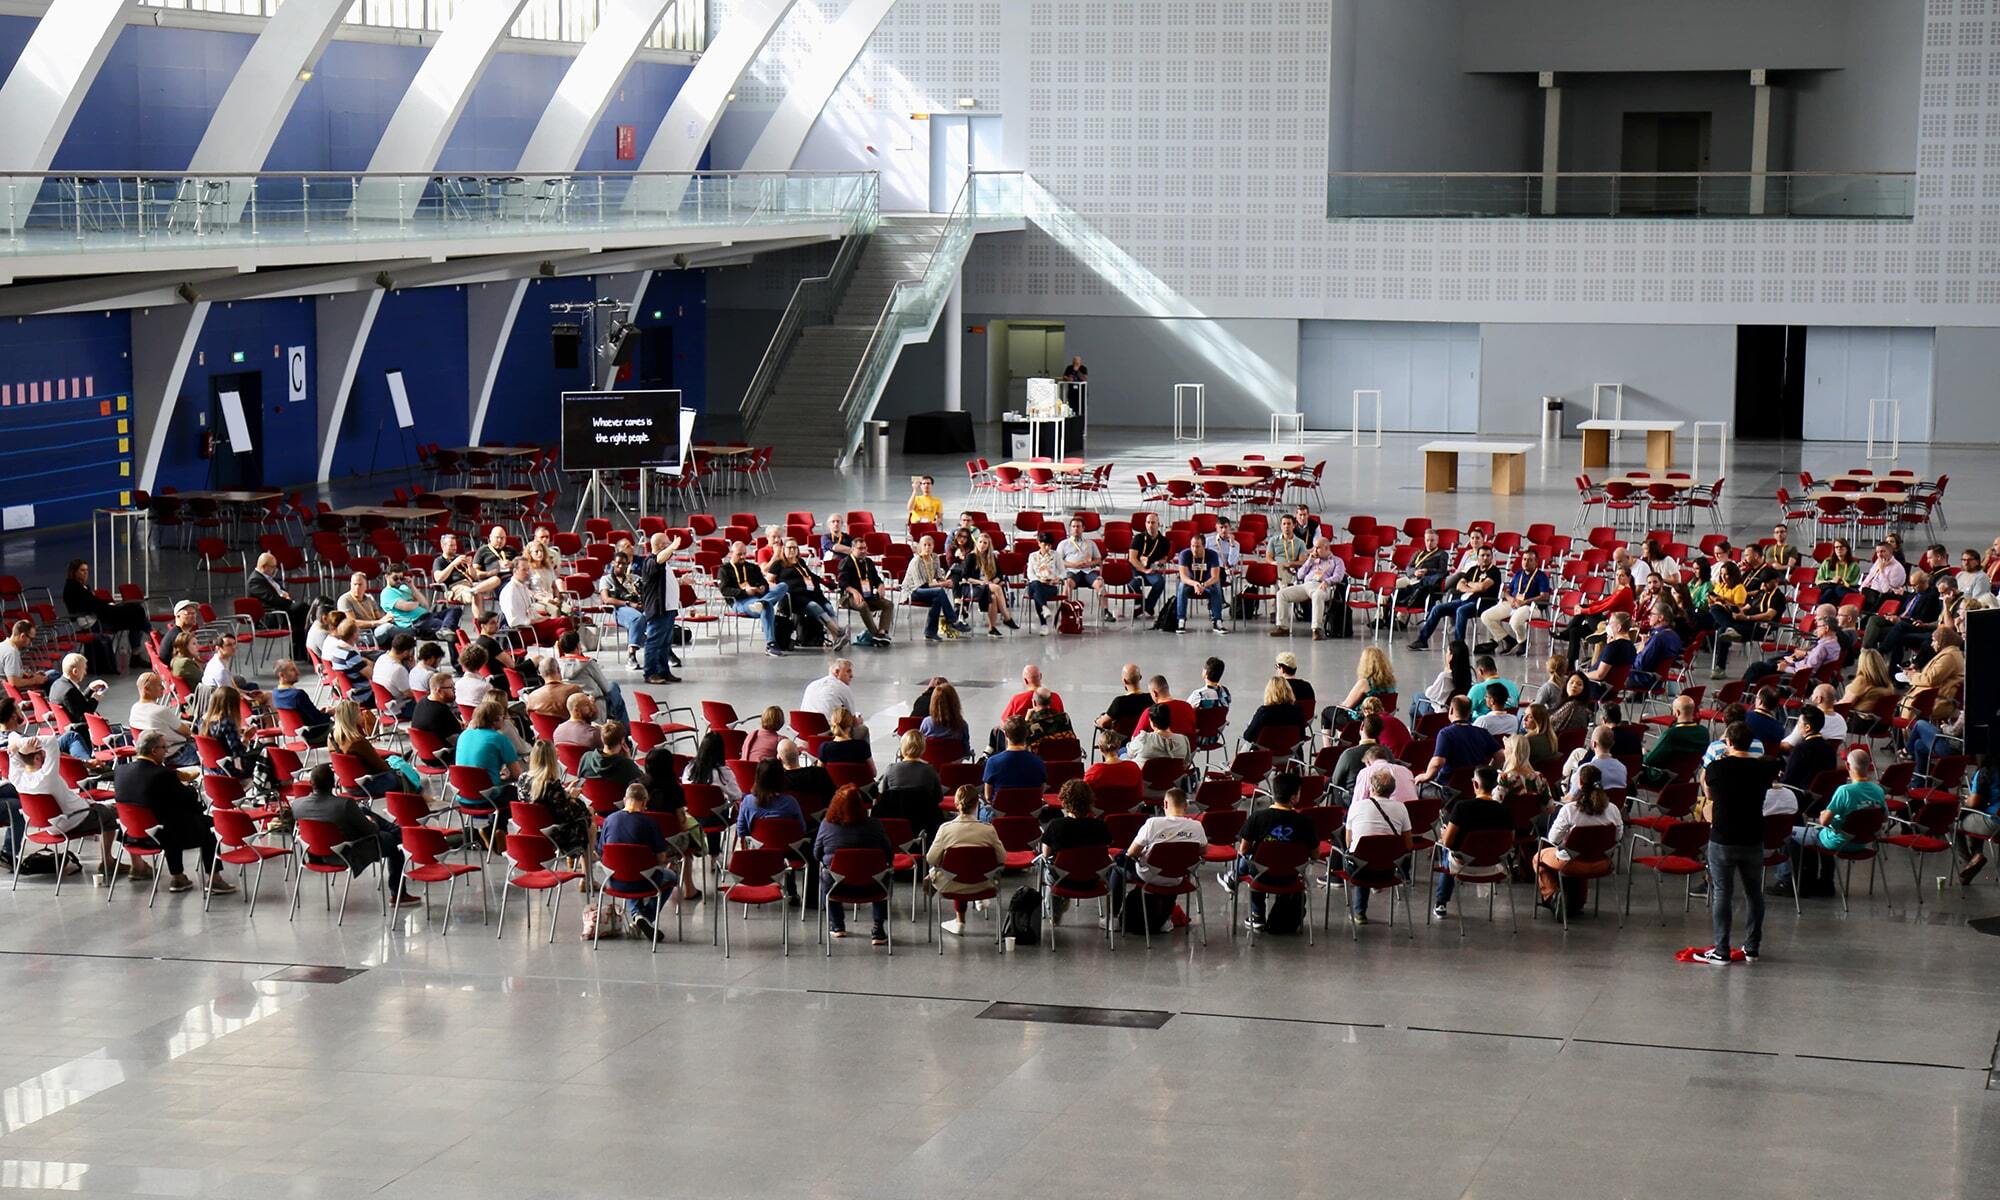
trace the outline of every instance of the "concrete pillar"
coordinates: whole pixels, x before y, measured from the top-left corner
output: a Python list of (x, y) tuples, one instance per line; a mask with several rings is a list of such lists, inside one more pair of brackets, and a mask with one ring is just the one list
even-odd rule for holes
[(1541, 215), (1554, 215), (1557, 209), (1562, 89), (1556, 84), (1554, 72), (1541, 72), (1539, 78), (1545, 100), (1540, 211)]
[(1772, 98), (1767, 73), (1763, 68), (1750, 71), (1750, 82), (1753, 89), (1753, 127), (1752, 132), (1748, 205), (1747, 212), (1752, 215), (1761, 215), (1765, 212), (1767, 193), (1767, 173), (1769, 165), (1771, 112)]
[(952, 281), (941, 323), (945, 334), (945, 410), (954, 412), (961, 411), (963, 406), (962, 382), (963, 362), (963, 273), (962, 268)]

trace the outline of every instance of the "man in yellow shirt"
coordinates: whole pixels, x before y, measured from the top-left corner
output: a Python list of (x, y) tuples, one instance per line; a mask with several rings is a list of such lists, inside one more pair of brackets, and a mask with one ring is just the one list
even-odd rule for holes
[(933, 494), (934, 480), (930, 475), (912, 476), (912, 494), (908, 503), (907, 518), (910, 524), (926, 523), (936, 526), (942, 519), (942, 501)]

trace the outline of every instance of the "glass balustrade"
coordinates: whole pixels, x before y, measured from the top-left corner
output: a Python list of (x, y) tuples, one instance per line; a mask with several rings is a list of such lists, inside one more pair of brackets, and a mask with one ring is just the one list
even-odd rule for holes
[(559, 232), (610, 233), (691, 228), (737, 229), (823, 220), (851, 223), (857, 213), (876, 206), (875, 176), (857, 172), (733, 172), (665, 174), (627, 172), (552, 176), (463, 174), (391, 175), (311, 173), (199, 176), (159, 174), (73, 173), (0, 177), (0, 211), (5, 233), (0, 252), (13, 256), (191, 248), (339, 244), (415, 240), (483, 240)]
[(1598, 218), (1831, 219), (1906, 220), (1915, 216), (1915, 176), (1900, 172), (1826, 173), (1808, 172), (1664, 174), (1574, 172), (1547, 177), (1540, 173), (1419, 173), (1345, 172), (1329, 174), (1327, 212), (1328, 218)]

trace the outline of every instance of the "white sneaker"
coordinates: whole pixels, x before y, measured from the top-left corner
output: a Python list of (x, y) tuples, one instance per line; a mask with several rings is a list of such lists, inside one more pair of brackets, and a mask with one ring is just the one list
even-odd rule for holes
[(965, 932), (965, 923), (961, 920), (954, 918), (945, 920), (941, 923), (941, 927), (944, 932), (955, 936), (963, 936)]
[(1212, 632), (1219, 634), (1227, 634), (1229, 631), (1221, 621), (1216, 621), (1212, 623)]

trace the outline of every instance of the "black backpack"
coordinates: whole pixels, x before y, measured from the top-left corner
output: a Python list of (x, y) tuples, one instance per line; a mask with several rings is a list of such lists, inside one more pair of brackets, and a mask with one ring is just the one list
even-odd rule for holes
[(1033, 886), (1023, 886), (1015, 889), (1009, 898), (1001, 930), (1001, 937), (1015, 937), (1017, 949), (1038, 945), (1041, 935), (1042, 892)]
[(1262, 931), (1269, 934), (1294, 935), (1302, 928), (1305, 911), (1305, 896), (1295, 893), (1267, 896), (1267, 909)]
[(1169, 632), (1176, 632), (1179, 628), (1179, 620), (1174, 606), (1163, 599), (1153, 625), (1154, 631)]

